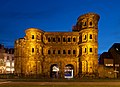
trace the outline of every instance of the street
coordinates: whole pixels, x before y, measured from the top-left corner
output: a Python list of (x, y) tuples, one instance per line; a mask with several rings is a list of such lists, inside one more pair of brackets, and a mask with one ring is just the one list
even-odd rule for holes
[(116, 86), (120, 85), (120, 82), (15, 82), (7, 81), (5, 82), (0, 82), (0, 85), (77, 85), (75, 86), (80, 85), (85, 85), (94, 86), (92, 85), (99, 86), (103, 86), (101, 85), (108, 86), (113, 86), (111, 85)]

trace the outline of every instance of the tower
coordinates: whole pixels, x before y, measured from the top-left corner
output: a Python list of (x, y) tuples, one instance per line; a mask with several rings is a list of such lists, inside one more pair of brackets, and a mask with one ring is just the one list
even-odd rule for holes
[(98, 24), (99, 18), (100, 18), (98, 14), (92, 13), (86, 13), (88, 14), (81, 15), (77, 20), (76, 26), (73, 27), (73, 31), (75, 31), (79, 32), (79, 47), (80, 49), (79, 53), (80, 51), (79, 55), (80, 59), (79, 62), (80, 60), (80, 65), (78, 66), (82, 67), (80, 69), (80, 73), (85, 74), (91, 74), (96, 73), (97, 69), (98, 61)]
[(23, 71), (27, 71), (25, 73), (30, 75), (31, 74), (37, 75), (37, 76), (41, 74), (42, 72), (42, 67), (43, 59), (43, 55), (42, 57), (43, 53), (42, 54), (43, 50), (42, 52), (43, 42), (43, 33), (45, 32), (36, 28), (30, 28), (25, 31), (26, 35), (25, 37), (24, 37), (26, 41), (25, 46), (26, 50), (25, 48), (26, 53), (25, 51), (26, 55), (26, 58), (27, 60), (25, 65), (23, 65), (27, 67), (26, 70)]
[(19, 39), (15, 41), (15, 73), (19, 74), (23, 76), (23, 75), (27, 76), (32, 75), (38, 76), (39, 75), (42, 73), (42, 66), (43, 58), (42, 54), (43, 55), (42, 51), (43, 43), (43, 38), (42, 40), (43, 36), (42, 38), (44, 32), (41, 30), (39, 30), (35, 28), (30, 28), (25, 31), (26, 35), (24, 38), (19, 38)]

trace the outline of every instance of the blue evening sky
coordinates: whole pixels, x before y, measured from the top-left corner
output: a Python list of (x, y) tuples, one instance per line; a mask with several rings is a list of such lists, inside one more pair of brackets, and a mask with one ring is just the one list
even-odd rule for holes
[(24, 37), (25, 33), (24, 31), (28, 28), (33, 27), (41, 29), (45, 31), (70, 31), (72, 30), (72, 26), (76, 24), (77, 18), (81, 15), (85, 13), (92, 12), (94, 12), (100, 15), (99, 26), (99, 34), (98, 38), (99, 46), (98, 52), (101, 53), (108, 50), (112, 45), (114, 43), (120, 43), (120, 0), (0, 0), (0, 43), (5, 45), (7, 47), (12, 47), (14, 46), (14, 42), (16, 39)]

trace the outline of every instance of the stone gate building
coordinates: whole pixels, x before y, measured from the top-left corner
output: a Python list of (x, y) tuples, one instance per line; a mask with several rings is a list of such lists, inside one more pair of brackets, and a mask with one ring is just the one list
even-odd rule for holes
[(34, 28), (30, 28), (25, 31), (26, 36), (25, 34), (24, 38), (19, 38), (19, 39), (15, 41), (15, 73), (18, 75), (29, 76), (33, 76), (42, 77), (42, 76), (46, 77), (59, 78), (57, 77), (68, 78), (73, 78), (79, 75), (79, 76), (86, 75), (86, 74), (89, 75), (93, 74), (97, 72), (98, 60), (98, 27), (99, 15), (94, 13), (87, 13), (78, 17), (77, 22), (75, 26), (73, 26), (72, 32), (46, 32), (40, 29)]

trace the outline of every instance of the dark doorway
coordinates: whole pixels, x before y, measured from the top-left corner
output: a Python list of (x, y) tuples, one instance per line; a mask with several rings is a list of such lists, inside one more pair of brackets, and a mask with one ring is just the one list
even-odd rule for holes
[(64, 78), (73, 78), (74, 74), (74, 66), (71, 64), (69, 64), (65, 66), (64, 73)]
[(59, 76), (59, 68), (57, 64), (53, 64), (52, 66), (51, 64), (50, 71), (50, 77), (53, 78), (58, 78)]

